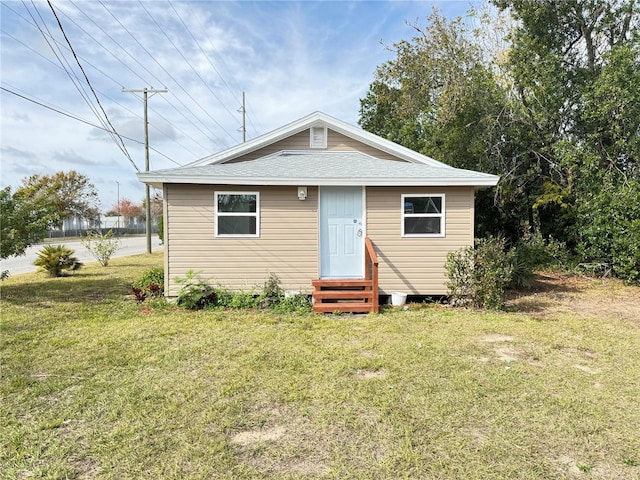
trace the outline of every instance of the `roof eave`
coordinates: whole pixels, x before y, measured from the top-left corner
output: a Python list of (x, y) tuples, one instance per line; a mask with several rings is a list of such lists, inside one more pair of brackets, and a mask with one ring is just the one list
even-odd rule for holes
[(309, 186), (441, 186), (472, 186), (478, 188), (492, 187), (497, 184), (499, 177), (490, 175), (485, 178), (448, 178), (444, 177), (426, 178), (407, 177), (403, 178), (382, 178), (378, 179), (366, 178), (353, 178), (335, 177), (321, 178), (299, 177), (295, 178), (287, 177), (226, 177), (218, 176), (214, 177), (185, 175), (178, 178), (174, 176), (140, 173), (138, 177), (140, 181), (155, 186), (166, 184), (194, 184), (217, 185), (265, 185), (288, 186), (304, 185)]

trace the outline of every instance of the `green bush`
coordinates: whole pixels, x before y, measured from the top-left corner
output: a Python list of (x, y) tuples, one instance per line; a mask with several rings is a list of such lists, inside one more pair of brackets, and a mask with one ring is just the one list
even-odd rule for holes
[(506, 244), (504, 238), (491, 238), (485, 239), (476, 239), (475, 248), (469, 247), (448, 254), (445, 266), (448, 278), (447, 285), (451, 302), (455, 305), (470, 305), (492, 309), (502, 308), (504, 291), (512, 276), (514, 251), (505, 252)]
[(133, 284), (133, 288), (138, 290), (144, 293), (144, 297), (161, 297), (164, 293), (164, 269), (161, 267), (152, 267), (152, 268), (144, 272), (142, 276)]
[(38, 254), (38, 258), (34, 261), (34, 265), (38, 266), (40, 271), (46, 271), (50, 277), (59, 277), (64, 276), (64, 270), (76, 271), (83, 265), (77, 258), (72, 256), (75, 251), (63, 245), (45, 245)]
[(106, 234), (87, 232), (86, 236), (81, 238), (81, 243), (96, 259), (103, 267), (107, 266), (111, 258), (121, 247), (121, 241), (113, 236), (114, 235), (113, 230), (109, 230)]
[(304, 314), (312, 312), (312, 306), (308, 295), (301, 293), (283, 297), (280, 302), (270, 307), (273, 311), (280, 313), (289, 313)]
[(191, 310), (202, 309), (216, 304), (216, 293), (214, 288), (202, 280), (196, 277), (198, 274), (192, 270), (188, 270), (184, 278), (179, 277), (175, 279), (176, 283), (183, 285), (178, 294), (176, 302), (179, 305)]

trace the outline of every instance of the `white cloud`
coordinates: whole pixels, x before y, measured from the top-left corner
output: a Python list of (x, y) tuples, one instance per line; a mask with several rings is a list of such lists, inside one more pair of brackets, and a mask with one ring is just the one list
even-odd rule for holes
[[(355, 125), (358, 119), (359, 99), (364, 96), (376, 67), (391, 57), (379, 42), (392, 43), (415, 34), (404, 22), (427, 17), (432, 7), (429, 2), (170, 2), (144, 1), (144, 10), (137, 1), (128, 0), (117, 2), (54, 2), (60, 20), (110, 120), (120, 134), (143, 142), (142, 102), (121, 88), (168, 87), (169, 92), (148, 97), (151, 146), (181, 165), (240, 142), (240, 98), (246, 91), (249, 138), (262, 134), (318, 109)], [(144, 188), (135, 177), (135, 169), (105, 132), (62, 116), (2, 91), (2, 182), (6, 185), (18, 185), (22, 177), (33, 173), (46, 174), (71, 168), (84, 171), (100, 191), (103, 206), (115, 203), (115, 181), (120, 182), (121, 197), (142, 198)], [(68, 62), (67, 69), (75, 74), (95, 109), (97, 105), (46, 3), (4, 2), (0, 4), (3, 35), (0, 47), (2, 86), (95, 123), (99, 122), (31, 20), (27, 8), (39, 19), (39, 12)], [(140, 169), (144, 162), (144, 150), (140, 144), (124, 140), (133, 160)], [(177, 165), (151, 150), (151, 168), (169, 168)], [(440, 8), (466, 9), (468, 2), (437, 2)]]

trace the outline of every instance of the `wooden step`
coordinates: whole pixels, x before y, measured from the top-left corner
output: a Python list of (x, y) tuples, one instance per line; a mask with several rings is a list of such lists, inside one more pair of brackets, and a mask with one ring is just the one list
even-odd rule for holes
[(353, 313), (368, 313), (373, 311), (373, 303), (363, 303), (359, 302), (355, 303), (341, 303), (315, 303), (313, 306), (313, 311), (317, 313), (330, 313), (334, 312)]
[(312, 280), (312, 285), (316, 288), (328, 289), (329, 288), (356, 287), (365, 287), (372, 288), (372, 281), (363, 279), (339, 279), (334, 280), (330, 279), (319, 279), (317, 280)]
[(369, 290), (370, 291), (360, 290), (323, 290), (313, 292), (313, 298), (318, 299), (333, 299), (337, 300), (344, 299), (373, 299), (373, 292)]
[(320, 279), (311, 281), (314, 288), (312, 293), (313, 301), (313, 311), (317, 313), (337, 312), (366, 313), (378, 310), (373, 305), (374, 298), (373, 285), (372, 280), (361, 279)]

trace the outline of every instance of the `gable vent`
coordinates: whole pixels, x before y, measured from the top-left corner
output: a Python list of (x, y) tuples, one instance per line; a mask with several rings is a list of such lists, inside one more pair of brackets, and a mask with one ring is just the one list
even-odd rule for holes
[(327, 148), (327, 128), (322, 126), (310, 127), (310, 148)]

